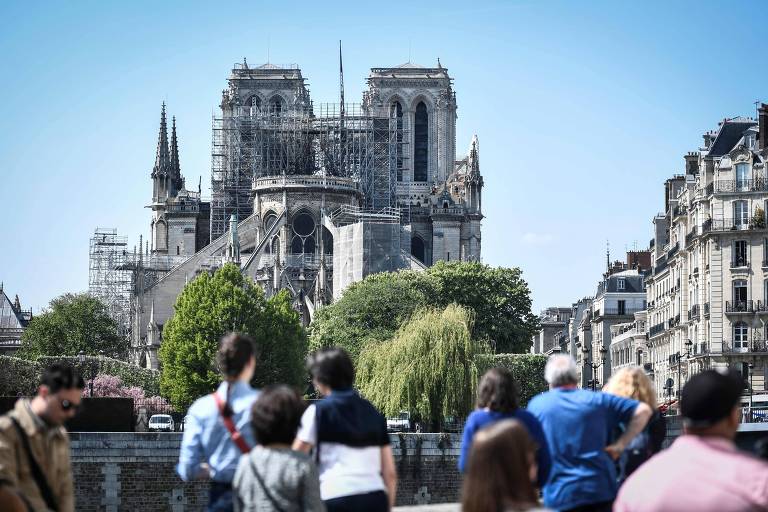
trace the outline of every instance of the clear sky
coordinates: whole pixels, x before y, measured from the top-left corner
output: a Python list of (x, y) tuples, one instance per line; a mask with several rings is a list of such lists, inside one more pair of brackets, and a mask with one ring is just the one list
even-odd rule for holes
[(88, 289), (88, 241), (95, 227), (115, 227), (134, 244), (149, 229), (150, 173), (153, 164), (161, 101), (177, 119), (182, 170), (191, 189), (202, 175), (204, 195), (209, 195), (211, 120), (232, 65), (246, 57), (249, 63), (298, 63), (308, 80), (314, 101), (338, 101), (337, 43), (343, 39), (346, 99), (359, 102), (369, 68), (411, 62), (435, 66), (438, 56), (454, 78), (458, 104), (457, 148), (464, 153), (474, 132), (479, 136), (481, 170), (484, 176), (483, 260), (491, 265), (520, 266), (531, 287), (536, 311), (548, 305), (569, 305), (579, 297), (593, 294), (605, 264), (606, 239), (617, 258), (629, 247), (645, 248), (651, 236), (651, 217), (663, 208), (663, 179), (683, 170), (683, 153), (699, 148), (702, 134), (724, 117), (754, 114), (754, 100), (768, 100), (765, 17), (768, 5), (761, 2), (631, 2), (617, 1), (392, 2), (373, 4), (362, 2), (24, 2), (19, 0), (0, 3), (0, 282), (36, 312), (58, 294)]

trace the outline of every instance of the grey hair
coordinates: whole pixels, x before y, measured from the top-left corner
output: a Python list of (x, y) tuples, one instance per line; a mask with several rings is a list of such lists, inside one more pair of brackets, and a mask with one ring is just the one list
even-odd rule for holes
[(566, 385), (578, 384), (578, 376), (576, 363), (574, 359), (568, 355), (562, 354), (551, 356), (548, 360), (545, 367), (545, 379), (551, 387), (556, 387)]

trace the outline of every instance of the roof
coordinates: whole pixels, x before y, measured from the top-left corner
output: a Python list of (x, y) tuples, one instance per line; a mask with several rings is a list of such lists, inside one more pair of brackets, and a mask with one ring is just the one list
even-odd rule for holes
[(726, 119), (722, 124), (718, 133), (708, 152), (708, 156), (715, 157), (723, 156), (732, 150), (742, 137), (744, 132), (757, 124), (754, 120), (747, 118)]
[(2, 289), (0, 289), (0, 330), (19, 330), (24, 328), (28, 322), (25, 319), (22, 315), (22, 312), (16, 310), (13, 306), (11, 301)]
[(404, 63), (394, 67), (402, 69), (404, 68), (411, 69), (425, 69), (425, 67), (411, 62), (410, 61), (405, 63)]

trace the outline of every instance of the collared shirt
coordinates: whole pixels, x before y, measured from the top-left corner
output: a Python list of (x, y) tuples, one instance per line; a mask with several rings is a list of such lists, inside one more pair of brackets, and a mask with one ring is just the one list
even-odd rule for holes
[(31, 465), (20, 438), (10, 418), (15, 418), (27, 436), (32, 454), (41, 469), (56, 500), (60, 512), (74, 512), (74, 499), (72, 473), (70, 462), (70, 448), (68, 436), (63, 426), (49, 426), (32, 412), (28, 398), (17, 401), (12, 411), (0, 418), (0, 480), (7, 482), (28, 500), (33, 509), (37, 511), (48, 511), (39, 488), (31, 473)]
[(627, 480), (620, 490), (613, 511), (624, 512), (656, 512), (690, 510), (701, 512), (729, 512), (768, 511), (768, 463), (739, 451), (732, 442), (724, 438), (683, 435), (674, 441), (670, 448), (659, 453), (637, 469)]
[(552, 462), (548, 480), (543, 488), (544, 505), (556, 509), (565, 509), (614, 500), (617, 489), (615, 463), (604, 449), (609, 443), (608, 435), (622, 423), (629, 423), (639, 402), (605, 393), (573, 388), (557, 388), (538, 395), (530, 401), (527, 408), (541, 423), (548, 445)]
[[(229, 432), (224, 424), (214, 398), (210, 395), (206, 395), (193, 403), (186, 416), (177, 472), (185, 482), (194, 479), (199, 472), (201, 463), (207, 463), (210, 468), (210, 479), (223, 483), (231, 483), (240, 457), (242, 453), (232, 440)], [(232, 419), (235, 425), (249, 446), (253, 447), (255, 443), (250, 421), (252, 405), (259, 392), (246, 383), (237, 381), (232, 384), (232, 388), (229, 398), (229, 404), (233, 411)], [(222, 399), (226, 399), (228, 384), (226, 381), (221, 383), (216, 391)]]

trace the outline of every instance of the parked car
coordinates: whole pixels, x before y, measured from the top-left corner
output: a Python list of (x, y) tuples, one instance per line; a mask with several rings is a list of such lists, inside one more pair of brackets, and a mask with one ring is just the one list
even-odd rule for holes
[(173, 432), (175, 429), (173, 418), (169, 415), (165, 414), (155, 414), (150, 417), (148, 424), (148, 431), (162, 431)]
[(405, 432), (410, 431), (411, 427), (410, 418), (409, 412), (405, 411), (401, 411), (397, 418), (387, 418), (386, 422), (387, 424), (387, 430), (390, 432)]

